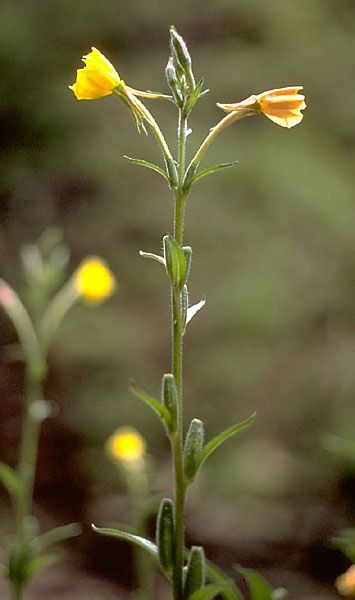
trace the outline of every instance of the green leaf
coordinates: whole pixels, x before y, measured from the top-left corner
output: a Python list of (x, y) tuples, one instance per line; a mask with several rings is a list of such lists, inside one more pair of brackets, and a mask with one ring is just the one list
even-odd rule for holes
[(205, 586), (206, 570), (206, 564), (204, 551), (202, 547), (193, 546), (191, 549), (187, 565), (183, 599), (188, 600), (193, 596), (194, 592), (201, 590)]
[(249, 588), (251, 600), (273, 600), (273, 589), (263, 577), (256, 571), (252, 569), (246, 569), (239, 567), (239, 571), (247, 581)]
[(206, 560), (206, 566), (207, 574), (210, 581), (216, 584), (223, 586), (223, 590), (221, 594), (224, 600), (243, 600), (243, 596), (234, 581), (210, 560)]
[(38, 556), (33, 559), (27, 563), (25, 570), (26, 575), (26, 579), (29, 579), (42, 570), (62, 558), (62, 553), (57, 551), (55, 552), (49, 552)]
[(63, 526), (57, 527), (42, 534), (35, 539), (35, 543), (38, 545), (41, 550), (70, 538), (75, 537), (81, 534), (82, 530), (81, 525), (77, 523), (73, 523)]
[(145, 167), (158, 173), (164, 177), (168, 182), (170, 180), (169, 179), (167, 175), (163, 169), (157, 165), (153, 163), (140, 159), (132, 158), (125, 155), (124, 154), (124, 158), (133, 163), (137, 165)]
[(200, 302), (196, 304), (189, 307), (188, 307), (187, 311), (186, 324), (187, 325), (199, 310), (200, 310), (205, 306), (206, 302), (206, 297), (203, 297)]
[(181, 248), (179, 244), (174, 239), (171, 235), (167, 235), (163, 237), (164, 255), (167, 273), (175, 289), (181, 290), (186, 281), (191, 260), (191, 248), (187, 247)]
[(183, 450), (183, 456), (184, 472), (187, 482), (192, 482), (196, 476), (200, 463), (200, 456), (202, 451), (204, 438), (204, 427), (202, 421), (198, 419), (192, 419), (186, 438)]
[(145, 550), (151, 555), (157, 558), (158, 553), (156, 544), (147, 539), (137, 535), (123, 531), (109, 528), (102, 528), (96, 527), (93, 523), (92, 528), (96, 533), (101, 535), (116, 538), (130, 542), (140, 547)]
[(201, 91), (204, 83), (204, 79), (202, 78), (196, 85), (194, 89), (190, 95), (187, 101), (186, 105), (184, 109), (185, 114), (187, 115), (191, 112), (195, 105), (201, 94)]
[(355, 564), (355, 528), (345, 528), (340, 531), (332, 540), (333, 545), (338, 548)]
[(251, 425), (255, 419), (256, 413), (253, 413), (249, 418), (245, 420), (230, 427), (215, 437), (209, 442), (205, 446), (202, 450), (199, 456), (199, 465), (201, 465), (212, 452), (222, 443), (230, 437), (235, 434), (241, 431)]
[(159, 511), (156, 523), (156, 543), (158, 550), (159, 563), (162, 571), (169, 576), (171, 576), (174, 568), (174, 541), (175, 537), (174, 530), (174, 508), (172, 500), (168, 498), (163, 498), (160, 504)]
[(190, 596), (189, 600), (212, 600), (218, 595), (223, 592), (224, 587), (225, 586), (221, 585), (210, 584), (199, 590), (195, 592)]
[(190, 185), (192, 185), (199, 179), (200, 179), (205, 176), (213, 173), (219, 170), (228, 168), (238, 163), (240, 161), (233, 161), (231, 162), (218, 164), (201, 170), (195, 174), (190, 183)]
[(23, 486), (22, 481), (19, 475), (15, 470), (5, 463), (0, 462), (0, 481), (4, 486), (7, 490), (9, 494), (12, 498), (14, 500), (18, 499), (23, 490)]
[(167, 408), (163, 405), (155, 398), (151, 396), (138, 386), (132, 379), (130, 382), (130, 388), (132, 392), (135, 396), (141, 400), (157, 413), (160, 418), (164, 421), (169, 431), (172, 429), (172, 421), (171, 416)]
[(155, 254), (153, 253), (145, 252), (141, 250), (139, 250), (139, 252), (140, 256), (144, 258), (148, 258), (156, 261), (164, 265), (165, 267), (165, 261), (163, 257)]

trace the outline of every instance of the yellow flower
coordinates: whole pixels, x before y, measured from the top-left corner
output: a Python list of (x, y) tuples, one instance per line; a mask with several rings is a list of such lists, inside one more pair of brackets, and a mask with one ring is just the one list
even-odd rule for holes
[(337, 578), (335, 585), (340, 595), (343, 596), (355, 597), (355, 565), (352, 565), (348, 570)]
[(301, 122), (303, 118), (302, 110), (306, 108), (305, 97), (298, 92), (304, 88), (301, 86), (292, 86), (290, 87), (280, 88), (267, 91), (257, 95), (252, 95), (243, 101), (231, 104), (222, 104), (218, 103), (218, 106), (227, 112), (233, 112), (238, 113), (242, 116), (249, 116), (261, 112), (271, 120), (280, 126), (290, 128)]
[(78, 294), (91, 303), (99, 303), (103, 301), (108, 297), (114, 293), (116, 286), (115, 278), (105, 262), (99, 257), (92, 256), (85, 259), (74, 274), (73, 279), (74, 286)]
[(85, 67), (77, 70), (77, 76), (76, 81), (73, 85), (69, 87), (74, 93), (78, 100), (88, 100), (100, 98), (112, 94), (113, 90), (120, 85), (121, 80), (116, 70), (110, 62), (100, 51), (93, 47), (88, 55), (83, 56), (83, 60)]
[(134, 429), (129, 427), (123, 427), (116, 430), (109, 438), (106, 443), (105, 448), (106, 452), (111, 459), (117, 460), (123, 462), (127, 466), (136, 465), (143, 460), (145, 452), (145, 442), (141, 435)]
[(343, 574), (337, 578), (336, 583), (336, 587), (339, 593), (343, 596), (351, 597), (355, 597), (355, 563)]

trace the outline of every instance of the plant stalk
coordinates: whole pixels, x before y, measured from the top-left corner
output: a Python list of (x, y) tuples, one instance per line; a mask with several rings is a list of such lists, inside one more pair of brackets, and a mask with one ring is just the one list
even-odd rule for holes
[[(183, 418), (182, 395), (182, 362), (183, 340), (183, 326), (181, 318), (181, 293), (171, 286), (172, 312), (172, 371), (175, 381), (177, 391), (176, 424), (176, 431), (172, 438), (172, 446), (174, 470), (175, 494), (175, 557), (173, 577), (173, 600), (182, 600), (183, 594), (183, 568), (185, 541), (185, 506), (186, 488), (183, 469)], [(187, 121), (181, 109), (179, 113), (178, 146), (178, 172), (179, 186), (175, 193), (174, 204), (174, 239), (181, 245), (183, 244), (185, 195), (182, 190), (185, 168), (185, 162)]]

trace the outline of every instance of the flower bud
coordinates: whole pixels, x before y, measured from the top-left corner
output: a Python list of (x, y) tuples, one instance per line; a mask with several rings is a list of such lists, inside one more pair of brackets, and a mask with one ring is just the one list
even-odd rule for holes
[(188, 84), (192, 91), (195, 87), (195, 82), (192, 71), (192, 64), (191, 57), (189, 53), (185, 42), (181, 36), (177, 32), (175, 28), (171, 25), (170, 32), (171, 46), (174, 52), (177, 61), (184, 73)]
[(167, 374), (164, 374), (163, 378), (162, 387), (162, 400), (164, 405), (168, 410), (171, 416), (172, 424), (172, 431), (175, 431), (176, 426), (177, 398), (177, 392), (174, 377), (171, 373)]
[(191, 598), (192, 594), (203, 587), (205, 582), (205, 558), (204, 549), (201, 547), (193, 546), (191, 549), (187, 565), (186, 579), (185, 580), (184, 589), (183, 600), (187, 600)]
[(203, 423), (198, 419), (192, 419), (186, 438), (183, 457), (184, 461), (184, 471), (186, 479), (190, 483), (195, 479), (199, 465), (199, 456), (202, 450), (204, 441), (204, 434)]
[(174, 559), (174, 528), (173, 507), (173, 503), (171, 499), (163, 498), (160, 504), (156, 525), (156, 543), (158, 550), (158, 555), (160, 566), (163, 572), (169, 575), (173, 573)]
[(179, 89), (179, 84), (174, 63), (173, 57), (170, 57), (166, 66), (165, 73), (168, 85), (173, 95), (175, 101), (178, 106), (181, 107), (183, 103), (183, 101), (180, 88)]

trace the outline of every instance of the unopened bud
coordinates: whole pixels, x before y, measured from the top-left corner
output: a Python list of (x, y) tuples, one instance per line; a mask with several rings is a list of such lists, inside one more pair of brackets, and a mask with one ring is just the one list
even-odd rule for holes
[(156, 525), (156, 542), (158, 550), (158, 555), (160, 566), (163, 572), (169, 575), (172, 574), (174, 563), (174, 528), (173, 507), (173, 503), (171, 499), (166, 498), (161, 500)]
[(197, 591), (203, 587), (205, 582), (205, 555), (202, 547), (193, 546), (191, 549), (188, 561), (184, 590), (183, 599), (187, 600), (192, 597), (193, 593)]
[(184, 449), (184, 470), (187, 481), (189, 482), (193, 481), (197, 473), (199, 465), (199, 457), (203, 448), (204, 438), (203, 422), (198, 419), (192, 419), (186, 438)]

